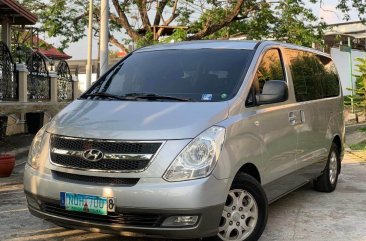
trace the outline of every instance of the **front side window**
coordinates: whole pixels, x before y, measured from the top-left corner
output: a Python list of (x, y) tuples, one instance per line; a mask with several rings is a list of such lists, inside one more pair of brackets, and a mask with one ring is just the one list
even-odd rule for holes
[(313, 100), (330, 97), (338, 96), (340, 91), (339, 86), (339, 81), (335, 66), (332, 60), (327, 57), (308, 52), (288, 49), (286, 53), (291, 65), (290, 65), (294, 87), (296, 100), (299, 102)]
[[(189, 50), (163, 50), (140, 52), (136, 52), (118, 64), (104, 77), (97, 82), (86, 95), (96, 93), (104, 93), (121, 97), (126, 96), (136, 96), (142, 94), (152, 94), (162, 96), (176, 97), (192, 101), (224, 101), (230, 99), (237, 93), (248, 65), (250, 62), (253, 54), (253, 50), (223, 49), (193, 49)], [(163, 100), (156, 97), (155, 100)]]
[(278, 80), (285, 81), (284, 72), (279, 50), (277, 49), (269, 49), (264, 55), (257, 70), (253, 80), (252, 88), (247, 98), (246, 106), (255, 106), (255, 96), (262, 93), (264, 84), (268, 81), (274, 80)]

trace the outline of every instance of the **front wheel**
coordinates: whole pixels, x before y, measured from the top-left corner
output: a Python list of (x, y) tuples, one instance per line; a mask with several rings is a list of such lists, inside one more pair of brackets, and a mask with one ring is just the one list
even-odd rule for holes
[(268, 212), (268, 202), (264, 191), (259, 182), (249, 175), (240, 173), (236, 177), (227, 197), (227, 198), (219, 225), (219, 231), (217, 236), (204, 240), (217, 241), (254, 241), (259, 239), (266, 225)]

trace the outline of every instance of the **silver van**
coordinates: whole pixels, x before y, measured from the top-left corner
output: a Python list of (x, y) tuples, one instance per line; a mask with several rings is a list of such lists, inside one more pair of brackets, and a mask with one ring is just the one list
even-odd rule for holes
[(267, 222), (268, 204), (309, 182), (313, 183), (316, 190), (330, 193), (336, 188), (344, 147), (343, 99), (338, 75), (334, 64), (329, 55), (307, 48), (277, 42), (225, 41), (195, 41), (146, 47), (133, 52), (114, 66), (78, 99), (71, 103), (37, 133), (32, 144), (24, 176), (24, 187), (30, 212), (34, 215), (65, 227), (85, 229), (94, 232), (108, 232), (125, 236), (169, 238), (201, 238), (209, 240), (257, 240), (261, 235)]

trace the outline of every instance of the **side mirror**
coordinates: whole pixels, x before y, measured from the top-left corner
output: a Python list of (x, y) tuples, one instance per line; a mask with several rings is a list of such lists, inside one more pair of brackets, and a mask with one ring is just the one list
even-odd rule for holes
[(288, 88), (286, 82), (281, 80), (269, 80), (271, 81), (266, 81), (263, 87), (263, 89), (262, 94), (258, 94), (256, 97), (257, 104), (259, 105), (276, 103), (285, 101), (287, 100), (288, 92)]

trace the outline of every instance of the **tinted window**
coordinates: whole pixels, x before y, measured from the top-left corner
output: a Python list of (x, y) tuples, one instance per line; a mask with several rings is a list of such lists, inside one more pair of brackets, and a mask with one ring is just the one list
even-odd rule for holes
[(252, 90), (247, 97), (246, 106), (253, 106), (255, 105), (254, 101), (257, 94), (261, 94), (264, 86), (265, 82), (272, 80), (280, 80), (285, 81), (283, 68), (281, 59), (280, 54), (278, 49), (271, 49), (266, 52), (263, 57), (257, 70), (253, 80)]
[(248, 63), (251, 59), (252, 54), (252, 50), (211, 49), (197, 49), (193, 50), (167, 50), (143, 52), (138, 52), (134, 53), (114, 67), (107, 76), (98, 81), (90, 93), (101, 92), (122, 96), (131, 93), (151, 93), (191, 99), (193, 101), (224, 101), (229, 99), (235, 95), (241, 83), (242, 78)]
[(323, 96), (326, 97), (332, 97), (339, 96), (340, 92), (340, 90), (339, 77), (334, 63), (331, 59), (324, 56), (318, 55), (316, 56), (323, 65), (325, 74), (322, 79), (323, 91)]
[(331, 59), (324, 56), (302, 51), (294, 50), (287, 50), (286, 53), (290, 61), (291, 65), (290, 65), (296, 98), (297, 102), (319, 99), (328, 97), (339, 96), (339, 81), (335, 66)]

